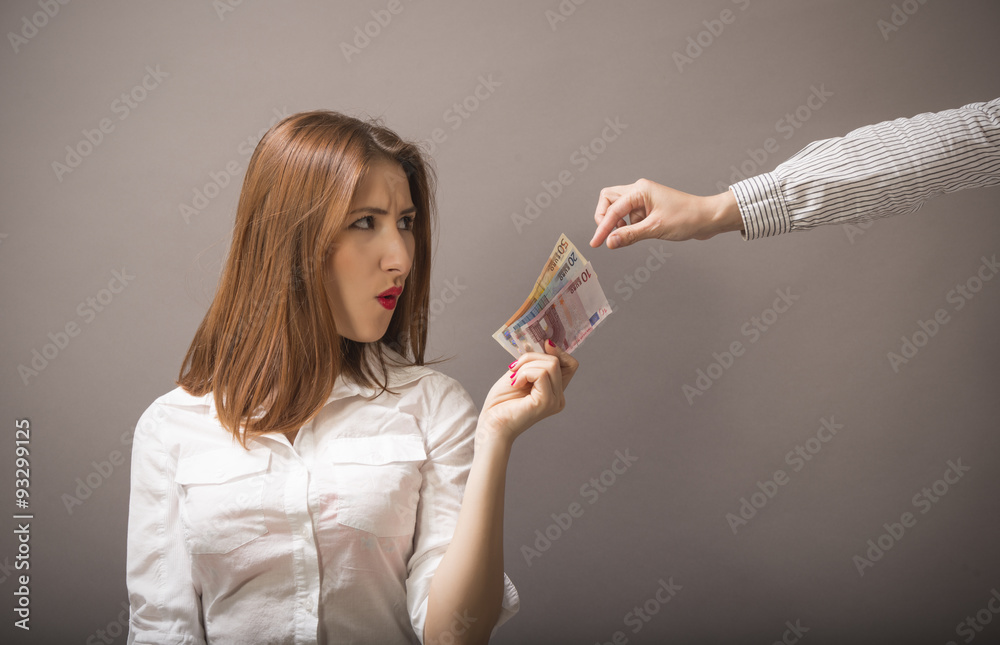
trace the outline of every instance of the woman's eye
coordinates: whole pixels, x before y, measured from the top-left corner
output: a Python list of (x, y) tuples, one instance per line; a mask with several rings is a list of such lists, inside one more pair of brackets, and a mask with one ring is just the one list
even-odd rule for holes
[(367, 216), (357, 220), (351, 224), (351, 228), (366, 229), (374, 229), (374, 216)]
[(408, 230), (413, 230), (414, 220), (414, 216), (404, 216), (398, 221), (397, 226), (400, 229), (410, 231)]

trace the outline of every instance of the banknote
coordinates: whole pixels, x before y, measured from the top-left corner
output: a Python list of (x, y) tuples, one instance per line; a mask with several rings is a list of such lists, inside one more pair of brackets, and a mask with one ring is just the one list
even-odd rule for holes
[(515, 357), (529, 351), (543, 351), (543, 345), (547, 339), (571, 353), (612, 311), (593, 267), (564, 233), (558, 239), (528, 297), (517, 311), (493, 335), (494, 339)]
[(576, 249), (571, 249), (567, 254), (540, 294), (526, 302), (519, 311), (519, 315), (495, 332), (493, 337), (510, 352), (515, 355), (519, 355), (520, 351), (514, 336), (523, 326), (535, 318), (561, 289), (579, 276), (583, 269), (585, 263), (580, 258)]
[(518, 319), (507, 325), (506, 329), (512, 332), (516, 332), (522, 327), (535, 318), (564, 287), (575, 280), (582, 274), (585, 267), (585, 262), (574, 250), (567, 255), (557, 271), (551, 278), (544, 291), (536, 298), (534, 302)]
[(582, 256), (565, 234), (561, 234), (547, 260), (527, 299), (515, 313), (496, 333), (502, 332), (504, 328), (514, 322), (524, 314), (544, 291), (552, 277), (563, 263), (566, 256), (575, 251), (582, 260)]
[(510, 333), (517, 350), (516, 356), (528, 351), (543, 352), (543, 344), (548, 340), (565, 351), (572, 352), (585, 340), (594, 329), (610, 315), (612, 311), (592, 265), (588, 263), (579, 270), (573, 272), (574, 278), (562, 287), (534, 317)]

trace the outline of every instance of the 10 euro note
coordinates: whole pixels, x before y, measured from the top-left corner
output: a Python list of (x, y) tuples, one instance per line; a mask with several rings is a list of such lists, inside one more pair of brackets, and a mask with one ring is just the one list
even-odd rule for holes
[(575, 277), (555, 294), (538, 314), (514, 330), (508, 327), (508, 335), (501, 344), (516, 357), (525, 352), (544, 352), (544, 342), (551, 340), (553, 344), (570, 353), (580, 346), (593, 330), (611, 314), (612, 310), (591, 264), (587, 263), (574, 273)]

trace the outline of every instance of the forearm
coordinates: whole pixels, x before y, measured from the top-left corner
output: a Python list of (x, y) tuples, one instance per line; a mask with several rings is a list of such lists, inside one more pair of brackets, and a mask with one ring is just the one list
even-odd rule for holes
[(453, 537), (445, 554), (435, 573), (430, 587), (424, 633), (425, 645), (440, 643), (486, 643), (500, 614), (504, 589), (503, 550), (503, 518), (506, 471), (511, 449), (509, 441), (497, 437), (481, 424), (476, 434), (474, 455)]
[(971, 187), (1000, 184), (1000, 103), (999, 99), (953, 110), (884, 122), (857, 129), (843, 137), (814, 142), (770, 172), (734, 184), (731, 188), (737, 197), (746, 225), (744, 237), (754, 239), (826, 224), (854, 222), (915, 211), (930, 197)]

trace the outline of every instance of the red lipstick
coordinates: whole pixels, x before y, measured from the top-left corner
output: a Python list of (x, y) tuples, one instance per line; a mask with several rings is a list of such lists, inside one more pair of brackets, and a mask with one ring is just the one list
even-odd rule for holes
[(389, 289), (388, 289), (377, 296), (379, 302), (385, 309), (392, 310), (395, 308), (398, 297), (404, 290), (400, 287), (394, 287)]

